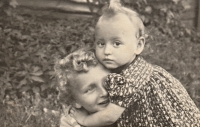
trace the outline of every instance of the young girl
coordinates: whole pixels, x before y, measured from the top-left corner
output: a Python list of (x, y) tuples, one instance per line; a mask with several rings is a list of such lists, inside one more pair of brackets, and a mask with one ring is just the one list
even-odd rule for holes
[[(104, 79), (108, 74), (109, 72), (100, 64), (98, 64), (93, 52), (89, 51), (84, 50), (86, 49), (81, 49), (79, 50), (74, 52), (70, 54), (63, 59), (57, 61), (55, 65), (55, 70), (58, 80), (59, 100), (65, 107), (66, 105), (69, 110), (70, 105), (82, 111), (87, 114), (87, 113), (91, 114), (97, 112), (106, 108), (109, 103), (109, 101), (108, 94), (103, 85)], [(78, 123), (73, 119), (68, 115), (70, 115), (68, 109), (67, 111), (64, 111), (65, 115), (63, 115), (62, 114), (60, 127), (80, 127)], [(114, 124), (110, 126), (109, 127), (115, 126)]]
[(113, 72), (106, 78), (107, 90), (110, 95), (111, 103), (105, 109), (88, 116), (84, 114), (79, 110), (73, 108), (72, 113), (74, 117), (81, 125), (88, 126), (101, 126), (110, 124), (117, 121), (118, 127), (191, 127), (200, 127), (200, 112), (180, 82), (162, 68), (148, 63), (139, 55), (143, 50), (145, 42), (145, 36), (143, 23), (136, 12), (121, 6), (117, 3), (111, 1), (110, 6), (105, 10), (97, 23), (95, 34), (96, 56), (100, 63)]

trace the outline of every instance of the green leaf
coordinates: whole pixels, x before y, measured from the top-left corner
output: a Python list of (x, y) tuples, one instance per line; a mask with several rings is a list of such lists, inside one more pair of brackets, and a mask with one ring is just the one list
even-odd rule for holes
[(181, 2), (183, 7), (185, 8), (183, 9), (190, 9), (191, 7), (192, 6), (188, 3), (191, 1), (186, 0), (182, 0)]
[(62, 54), (66, 54), (67, 53), (65, 49), (63, 48), (65, 47), (59, 47), (58, 49)]
[(21, 92), (25, 92), (31, 89), (31, 87), (29, 86), (24, 86), (18, 91)]
[(3, 7), (4, 4), (3, 1), (0, 1), (0, 8)]
[(17, 76), (21, 77), (27, 75), (27, 71), (20, 71), (16, 73), (15, 76)]
[(40, 82), (44, 82), (44, 81), (41, 77), (35, 76), (31, 76), (30, 78), (34, 81)]
[(13, 15), (12, 14), (11, 8), (9, 7), (3, 9), (5, 13), (9, 16)]
[(25, 54), (21, 55), (19, 58), (18, 56), (18, 60), (24, 60), (28, 58), (30, 56), (28, 54)]
[(36, 93), (40, 93), (40, 88), (39, 87), (35, 87), (31, 89), (34, 91), (32, 92)]
[(22, 86), (27, 84), (27, 80), (25, 79), (23, 79), (23, 81), (22, 79), (17, 87), (17, 89), (21, 88)]
[(49, 71), (46, 73), (52, 76), (56, 75), (55, 74), (55, 71)]
[(171, 0), (176, 4), (181, 0)]
[(36, 66), (33, 67), (33, 72), (38, 72), (36, 71), (40, 70), (40, 67)]
[(11, 6), (14, 8), (16, 8), (18, 6), (18, 2), (15, 0), (11, 0), (9, 4)]
[(149, 14), (153, 13), (152, 12), (152, 7), (151, 6), (147, 6), (146, 8), (145, 6), (145, 12), (147, 12)]
[(51, 81), (50, 84), (50, 88), (52, 88), (56, 86), (57, 85), (57, 81), (55, 79)]
[(27, 69), (29, 69), (31, 66), (30, 62), (29, 64), (23, 63), (23, 66)]
[(42, 71), (38, 71), (38, 72), (29, 73), (32, 75), (36, 76), (40, 76), (44, 73)]
[(41, 90), (42, 91), (43, 91), (51, 87), (49, 86), (51, 85), (43, 84), (40, 86)]
[(43, 51), (39, 51), (34, 55), (39, 56), (42, 58), (47, 57), (47, 56)]
[(1, 91), (0, 96), (2, 100), (4, 97), (6, 88), (1, 88), (3, 89), (0, 89), (1, 90), (0, 93)]
[(31, 36), (27, 35), (22, 35), (21, 38), (21, 40), (28, 40), (32, 39)]

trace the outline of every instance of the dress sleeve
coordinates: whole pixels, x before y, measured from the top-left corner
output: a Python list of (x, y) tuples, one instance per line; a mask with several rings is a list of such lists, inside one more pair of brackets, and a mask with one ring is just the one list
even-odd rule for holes
[(133, 102), (133, 95), (134, 95), (136, 99), (138, 97), (136, 93), (135, 91), (134, 93), (134, 89), (131, 85), (131, 84), (126, 78), (119, 74), (113, 73), (112, 73), (108, 75), (105, 82), (107, 91), (108, 91), (110, 98), (112, 103), (119, 105), (119, 106), (127, 108), (131, 102), (132, 100)]
[[(151, 109), (157, 109), (154, 111), (154, 115), (155, 119), (159, 114), (163, 114), (160, 116), (165, 116), (165, 118), (163, 117), (162, 119), (165, 119), (170, 122), (177, 126), (181, 126), (180, 127), (188, 125), (192, 127), (192, 126), (196, 127), (194, 126), (200, 125), (200, 113), (198, 109), (193, 101), (190, 97), (183, 85), (174, 77), (166, 71), (160, 67), (158, 66), (153, 67), (155, 68), (150, 81), (148, 85), (152, 87), (152, 93), (150, 93), (148, 98), (151, 98), (152, 101), (148, 100), (148, 103), (152, 105), (149, 106), (153, 108)], [(167, 118), (167, 117), (171, 119), (166, 119)], [(159, 122), (162, 123), (163, 121)], [(158, 120), (162, 120), (160, 119), (158, 119)]]

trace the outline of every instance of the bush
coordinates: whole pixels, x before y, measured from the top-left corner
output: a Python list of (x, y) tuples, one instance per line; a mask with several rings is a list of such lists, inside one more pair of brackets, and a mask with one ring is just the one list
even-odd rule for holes
[[(0, 88), (1, 92), (0, 97), (0, 102), (6, 105), (10, 105), (12, 106), (19, 105), (20, 109), (12, 109), (14, 113), (13, 119), (14, 118), (21, 115), (25, 117), (23, 119), (11, 122), (7, 123), (13, 123), (13, 127), (17, 123), (24, 123), (24, 125), (34, 118), (34, 115), (37, 119), (37, 113), (32, 112), (32, 110), (38, 110), (45, 115), (44, 109), (49, 110), (48, 113), (53, 111), (60, 112), (60, 106), (57, 101), (56, 81), (53, 68), (56, 58), (61, 58), (67, 54), (71, 52), (82, 45), (89, 45), (92, 41), (93, 29), (91, 20), (78, 19), (70, 20), (53, 20), (30, 17), (22, 17), (21, 16), (22, 20), (17, 20), (12, 17), (7, 17), (5, 16), (0, 18), (1, 23), (0, 26), (0, 35), (1, 41), (0, 46), (0, 55), (1, 59), (0, 64)], [(6, 116), (5, 120), (11, 117), (9, 113), (4, 115)], [(38, 125), (45, 124), (38, 120)], [(31, 114), (30, 119), (26, 119)], [(30, 96), (29, 99), (25, 97)], [(47, 119), (46, 124), (49, 123)]]

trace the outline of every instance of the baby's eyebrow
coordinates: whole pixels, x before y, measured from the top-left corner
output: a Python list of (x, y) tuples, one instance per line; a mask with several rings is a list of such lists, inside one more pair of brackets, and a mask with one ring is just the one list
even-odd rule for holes
[(95, 40), (97, 41), (104, 41), (104, 39), (102, 38), (98, 39)]
[(111, 38), (113, 40), (117, 40), (121, 38), (119, 37), (115, 37)]

